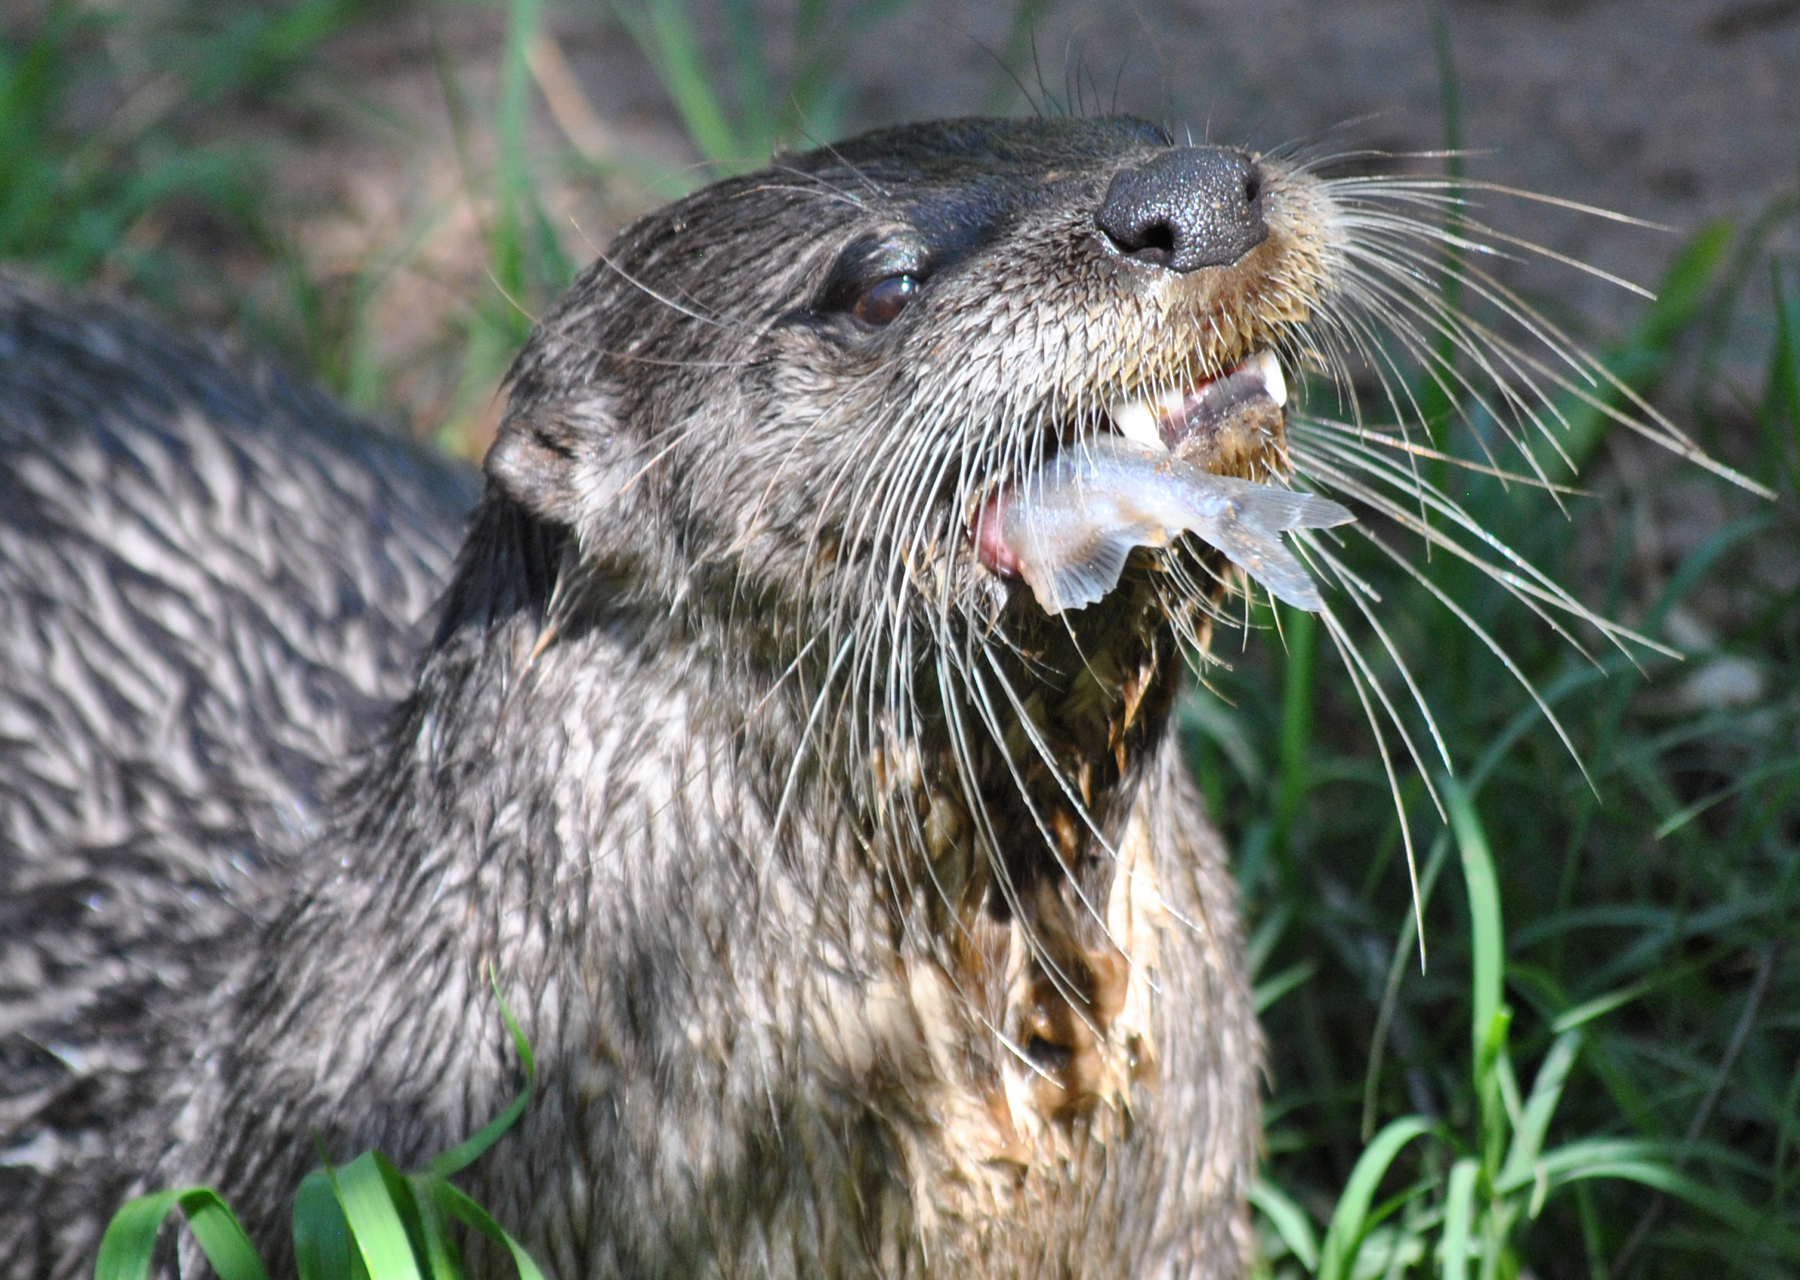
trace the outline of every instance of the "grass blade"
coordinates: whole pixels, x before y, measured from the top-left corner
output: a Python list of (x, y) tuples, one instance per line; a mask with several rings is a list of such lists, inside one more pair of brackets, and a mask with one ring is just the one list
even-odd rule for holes
[(179, 1207), (201, 1248), (221, 1280), (268, 1280), (267, 1270), (235, 1215), (216, 1192), (206, 1187), (193, 1187), (140, 1197), (124, 1205), (112, 1219), (103, 1237), (96, 1262), (95, 1280), (148, 1280), (162, 1223), (173, 1210)]
[(1314, 695), (1316, 624), (1314, 614), (1281, 606), (1278, 617), (1287, 652), (1279, 752), (1280, 772), (1276, 798), (1272, 844), (1274, 854), (1285, 878), (1292, 874), (1292, 830), (1308, 786)]
[(490, 978), (503, 1020), (519, 1057), (526, 1079), (523, 1090), (504, 1111), (470, 1138), (438, 1156), (426, 1167), (429, 1173), (445, 1178), (463, 1169), (483, 1154), (517, 1121), (529, 1104), (535, 1084), (535, 1061), (530, 1045), (500, 991), (496, 973), (490, 971)]
[(368, 1274), (381, 1280), (422, 1280), (413, 1243), (408, 1233), (376, 1154), (368, 1151), (339, 1170), (326, 1170)]
[(296, 1197), (293, 1216), (293, 1234), (297, 1269), (302, 1280), (354, 1280), (360, 1272), (365, 1275), (360, 1257), (355, 1251), (349, 1225), (328, 1174), (322, 1169), (311, 1173), (303, 1180)]
[(1649, 982), (1639, 982), (1594, 998), (1572, 1008), (1557, 1017), (1551, 1026), (1551, 1031), (1559, 1036), (1566, 1032), (1572, 1031), (1640, 997), (1651, 989)]
[(1473, 1045), (1478, 1065), (1487, 1051), (1495, 1021), (1503, 1007), (1504, 958), (1502, 922), (1497, 877), (1486, 836), (1467, 793), (1457, 780), (1446, 776), (1441, 785), (1451, 814), (1451, 823), (1461, 857), (1469, 903), (1472, 935), (1472, 1022)]
[(1735, 1197), (1719, 1192), (1679, 1172), (1660, 1160), (1610, 1159), (1596, 1157), (1557, 1161), (1558, 1169), (1548, 1178), (1552, 1190), (1582, 1180), (1617, 1178), (1635, 1182), (1686, 1202), (1720, 1220), (1744, 1237), (1744, 1244), (1767, 1251), (1791, 1262), (1800, 1262), (1800, 1235)]
[(695, 38), (692, 16), (683, 0), (648, 0), (643, 4), (615, 3), (614, 10), (652, 65), (697, 148), (717, 167), (723, 168), (744, 159), (742, 145), (713, 86), (714, 80)]
[(1455, 778), (1444, 777), (1443, 789), (1463, 867), (1471, 922), (1471, 1028), (1473, 1059), (1473, 1082), (1479, 1104), (1480, 1142), (1484, 1167), (1491, 1178), (1497, 1173), (1506, 1143), (1509, 1120), (1515, 1122), (1521, 1110), (1506, 1048), (1512, 1013), (1504, 1003), (1505, 949), (1498, 882), (1486, 835), (1468, 793)]
[(1296, 962), (1271, 977), (1256, 984), (1253, 991), (1253, 1007), (1259, 1015), (1288, 993), (1313, 976), (1317, 969), (1317, 962), (1310, 957)]
[[(1671, 344), (1694, 323), (1703, 308), (1707, 294), (1724, 269), (1734, 233), (1730, 224), (1722, 221), (1706, 225), (1683, 247), (1659, 283), (1656, 300), (1625, 343), (1602, 360), (1601, 364), (1629, 388), (1642, 389), (1658, 376), (1666, 364)], [(1598, 447), (1613, 419), (1604, 410), (1617, 407), (1624, 397), (1620, 389), (1609, 385), (1600, 390), (1597, 404), (1572, 403), (1557, 406), (1568, 426), (1558, 442), (1578, 471)], [(1541, 465), (1561, 465), (1546, 442), (1536, 445)]]
[(1408, 1143), (1430, 1131), (1431, 1125), (1420, 1117), (1406, 1117), (1389, 1123), (1371, 1141), (1360, 1156), (1340, 1197), (1322, 1247), (1319, 1274), (1322, 1280), (1348, 1280), (1354, 1274), (1354, 1264), (1369, 1225), (1369, 1209), (1375, 1193), (1393, 1160)]
[(406, 1179), (416, 1213), (427, 1274), (434, 1280), (463, 1280), (460, 1258), (448, 1232), (449, 1218), (441, 1197), (436, 1192), (436, 1183), (443, 1181), (436, 1174), (411, 1175)]
[(1568, 1076), (1580, 1048), (1581, 1032), (1567, 1031), (1558, 1037), (1539, 1068), (1529, 1099), (1525, 1103), (1501, 1176), (1502, 1180), (1529, 1175), (1536, 1164)]
[(1319, 1249), (1315, 1233), (1304, 1211), (1293, 1200), (1264, 1179), (1258, 1179), (1251, 1185), (1248, 1195), (1249, 1202), (1267, 1218), (1289, 1250), (1308, 1273), (1316, 1272), (1319, 1261)]
[(543, 1274), (528, 1253), (477, 1203), (448, 1181), (438, 1180), (434, 1189), (446, 1214), (464, 1223), (507, 1250), (512, 1258), (520, 1280), (544, 1280)]
[(1456, 1162), (1450, 1173), (1445, 1203), (1441, 1263), (1443, 1280), (1466, 1280), (1469, 1254), (1474, 1222), (1474, 1194), (1479, 1166), (1473, 1159), (1465, 1158)]

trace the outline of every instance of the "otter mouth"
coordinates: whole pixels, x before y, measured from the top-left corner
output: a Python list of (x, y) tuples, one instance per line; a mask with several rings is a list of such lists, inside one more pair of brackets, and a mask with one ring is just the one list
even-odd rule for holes
[(1141, 396), (1116, 403), (1107, 414), (1113, 433), (1153, 450), (1161, 450), (1208, 470), (1227, 470), (1206, 465), (1221, 460), (1238, 440), (1280, 439), (1288, 393), (1280, 363), (1273, 351), (1265, 347), (1220, 375), (1152, 396)]
[(1304, 566), (1281, 541), (1282, 532), (1338, 526), (1355, 518), (1338, 503), (1222, 472), (1274, 472), (1268, 461), (1283, 439), (1287, 385), (1275, 353), (1263, 348), (1217, 376), (1114, 404), (1095, 435), (1061, 447), (1037, 469), (994, 485), (976, 506), (970, 530), (977, 558), (991, 573), (1026, 581), (1044, 612), (1053, 615), (1095, 604), (1115, 590), (1135, 547), (1163, 548), (1185, 533), (1213, 546), (1275, 597), (1295, 607), (1317, 612), (1324, 603)]

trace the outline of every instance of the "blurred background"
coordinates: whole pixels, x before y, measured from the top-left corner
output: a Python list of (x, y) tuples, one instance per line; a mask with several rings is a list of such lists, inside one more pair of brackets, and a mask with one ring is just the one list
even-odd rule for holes
[[(1691, 233), (1717, 218), (1747, 230), (1795, 188), (1800, 121), (1800, 5), (1780, 0), (1587, 0), (1581, 3), (1275, 0), (1271, 3), (1033, 0), (970, 5), (916, 0), (628, 0), (563, 4), (538, 0), (312, 0), (252, 5), (212, 0), (5, 0), (5, 150), (0, 161), (0, 251), (75, 278), (98, 274), (215, 325), (238, 326), (318, 371), (360, 406), (396, 415), (420, 435), (448, 431), (473, 454), (497, 409), (492, 392), (503, 357), (480, 335), (498, 277), (527, 311), (631, 217), (729, 170), (869, 126), (956, 114), (1118, 110), (1143, 115), (1192, 136), (1252, 146), (1421, 153), (1460, 144), (1469, 176), (1665, 224), (1662, 234), (1552, 206), (1482, 197), (1508, 232), (1651, 287)], [(1596, 278), (1561, 270), (1515, 274), (1593, 340), (1623, 335), (1639, 301)], [(1745, 329), (1724, 353), (1743, 374), (1768, 339), (1767, 270), (1757, 270)], [(1791, 216), (1766, 229), (1768, 251), (1795, 256), (1800, 238)]]
[[(1343, 155), (1345, 166), (1459, 174), (1471, 182), (1468, 216), (1519, 239), (1487, 266), (1717, 455), (1776, 494), (1758, 498), (1567, 406), (1579, 492), (1560, 499), (1456, 472), (1457, 495), (1485, 524), (1593, 605), (1686, 656), (1560, 637), (1491, 580), (1439, 555), (1413, 575), (1371, 560), (1384, 624), (1412, 666), (1467, 803), (1454, 837), (1404, 758), (1397, 785), (1419, 865), (1429, 963), (1421, 974), (1400, 820), (1359, 691), (1304, 617), (1240, 649), (1186, 702), (1183, 727), (1212, 810), (1237, 847), (1271, 1052), (1268, 1177), (1258, 1197), (1269, 1270), (1350, 1276), (1455, 1273), (1444, 1238), (1471, 1202), (1482, 1276), (1790, 1275), (1800, 1260), (1800, 960), (1791, 946), (1800, 845), (1800, 457), (1800, 0), (1336, 0), (947, 3), (942, 0), (288, 0), (0, 0), (0, 258), (36, 273), (117, 290), (285, 357), (383, 425), (476, 460), (495, 429), (502, 372), (535, 315), (627, 220), (715, 177), (866, 126), (951, 114), (1130, 111), (1199, 139)], [(1429, 1127), (1388, 1166), (1382, 1126), (1415, 1114)], [(1368, 678), (1403, 701), (1405, 677), (1376, 643)], [(1477, 458), (1486, 426), (1471, 412), (1446, 452)], [(1656, 303), (1562, 261), (1578, 260), (1659, 294)], [(1498, 873), (1483, 897), (1484, 848)]]

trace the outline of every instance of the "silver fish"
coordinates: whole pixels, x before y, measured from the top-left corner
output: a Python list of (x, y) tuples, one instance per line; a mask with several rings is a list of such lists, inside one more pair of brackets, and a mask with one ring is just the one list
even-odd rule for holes
[(1311, 613), (1324, 607), (1318, 588), (1300, 562), (1280, 541), (1284, 530), (1336, 527), (1356, 519), (1345, 506), (1317, 496), (1210, 473), (1166, 453), (1117, 436), (1063, 451), (997, 503), (999, 541), (1045, 611), (1053, 615), (1094, 604), (1114, 590), (1132, 548), (1165, 546), (1183, 532), (1191, 532), (1222, 552), (1276, 598)]

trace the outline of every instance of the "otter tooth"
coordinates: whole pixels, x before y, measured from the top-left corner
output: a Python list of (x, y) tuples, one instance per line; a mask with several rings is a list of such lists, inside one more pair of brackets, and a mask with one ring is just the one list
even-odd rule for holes
[(1168, 450), (1163, 440), (1158, 415), (1146, 398), (1137, 398), (1116, 403), (1108, 413), (1118, 434), (1136, 443), (1164, 452)]
[(1242, 367), (1260, 376), (1270, 399), (1279, 407), (1284, 407), (1288, 397), (1287, 387), (1279, 361), (1271, 349), (1263, 348), (1251, 356)]

